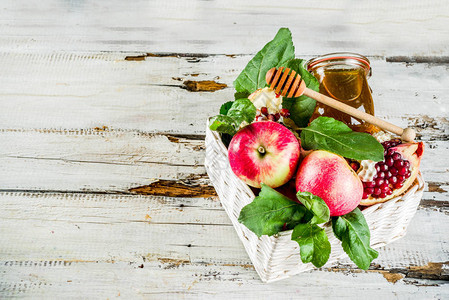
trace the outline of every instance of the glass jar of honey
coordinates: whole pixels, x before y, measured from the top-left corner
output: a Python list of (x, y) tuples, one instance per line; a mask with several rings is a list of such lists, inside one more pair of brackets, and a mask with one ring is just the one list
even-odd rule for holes
[[(342, 52), (323, 55), (312, 59), (307, 62), (307, 68), (318, 80), (320, 84), (319, 88), (319, 92), (372, 115), (374, 115), (374, 107), (370, 88), (367, 81), (371, 74), (370, 62), (367, 58), (361, 55), (353, 53), (344, 53)], [(317, 103), (315, 111), (311, 119), (312, 120), (320, 116), (325, 116), (332, 117), (345, 123), (354, 130), (359, 131), (368, 131), (370, 125), (365, 123), (361, 120), (357, 119), (323, 104)]]

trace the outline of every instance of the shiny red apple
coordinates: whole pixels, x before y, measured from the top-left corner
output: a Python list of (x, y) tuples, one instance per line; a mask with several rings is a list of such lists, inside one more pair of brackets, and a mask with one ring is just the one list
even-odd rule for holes
[(296, 191), (309, 192), (323, 199), (329, 208), (331, 216), (340, 216), (350, 212), (358, 206), (363, 196), (363, 186), (361, 181), (357, 175), (344, 158), (340, 156), (327, 151), (320, 150), (312, 152), (306, 156), (299, 166), (296, 178)]
[(228, 149), (228, 153), (230, 165), (235, 175), (249, 185), (255, 187), (260, 188), (262, 183), (274, 188), (281, 186), (290, 180), (296, 171), (300, 152), (300, 143), (294, 134), (284, 126), (278, 123), (270, 121), (252, 123), (236, 133), (232, 139)]

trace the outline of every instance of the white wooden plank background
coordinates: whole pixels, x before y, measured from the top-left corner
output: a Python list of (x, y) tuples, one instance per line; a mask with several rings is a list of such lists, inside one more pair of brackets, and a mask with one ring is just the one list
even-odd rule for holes
[(411, 2), (404, 0), (394, 2), (383, 0), (370, 3), (355, 3), (349, 0), (301, 1), (288, 0), (277, 3), (268, 0), (254, 1), (158, 1), (136, 0), (131, 3), (119, 0), (103, 1), (81, 1), (34, 0), (21, 4), (13, 0), (2, 1), (0, 36), (1, 48), (9, 51), (18, 49), (30, 52), (46, 50), (60, 51), (125, 51), (242, 54), (253, 53), (259, 49), (260, 44), (271, 39), (280, 27), (290, 27), (295, 34), (294, 39), (298, 54), (328, 53), (333, 51), (350, 50), (368, 55), (390, 55), (447, 56), (449, 50), (448, 5), (446, 0), (431, 0)]
[[(0, 298), (211, 298), (307, 298), (346, 297), (440, 299), (448, 298), (449, 262), (448, 216), (449, 166), (449, 71), (449, 6), (446, 1), (378, 1), (371, 4), (346, 1), (283, 1), (281, 5), (266, 1), (132, 1), (46, 1), (0, 2), (0, 180)], [(349, 260), (269, 285), (261, 283), (218, 200), (210, 189), (203, 165), (205, 120), (233, 95), (232, 82), (250, 58), (282, 26), (291, 27), (298, 57), (307, 58), (329, 52), (347, 50), (370, 55), (374, 74), (370, 81), (378, 115), (401, 126), (414, 126), (427, 147), (421, 169), (428, 184), (422, 202), (405, 238), (380, 249), (380, 254), (367, 272), (358, 271)], [(192, 92), (185, 89), (184, 80), (212, 80), (229, 86), (214, 92)], [(147, 195), (136, 195), (142, 185)]]

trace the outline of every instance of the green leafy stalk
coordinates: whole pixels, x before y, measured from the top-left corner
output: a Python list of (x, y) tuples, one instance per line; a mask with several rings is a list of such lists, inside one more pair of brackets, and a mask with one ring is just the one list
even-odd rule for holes
[(355, 264), (360, 268), (366, 270), (369, 268), (371, 262), (378, 257), (378, 252), (370, 247), (370, 231), (365, 219), (360, 209), (356, 208), (354, 211), (342, 216), (332, 218), (332, 226), (335, 236), (342, 241), (342, 246), (344, 250)]
[(305, 207), (293, 201), (263, 183), (260, 194), (251, 203), (242, 208), (240, 215), (238, 220), (258, 236), (266, 235), (270, 236), (280, 232), (285, 223), (289, 223), (295, 225), (301, 221), (305, 213)]
[(218, 115), (211, 118), (209, 127), (211, 130), (218, 131), (218, 132), (233, 135), (235, 134), (237, 125), (234, 120), (230, 117), (223, 115)]
[(227, 112), (226, 116), (233, 118), (236, 124), (240, 125), (242, 122), (251, 123), (254, 119), (256, 115), (256, 109), (255, 107), (250, 100), (246, 98), (242, 98), (235, 101), (233, 103), (230, 108)]
[(307, 263), (311, 262), (315, 267), (320, 267), (324, 265), (328, 260), (331, 252), (331, 247), (324, 229), (315, 224), (307, 223), (305, 224), (297, 224), (293, 231), (291, 239), (299, 244), (300, 248), (300, 253), (301, 259), (303, 263)]
[(298, 192), (297, 195), (298, 200), (306, 207), (308, 215), (312, 216), (306, 219), (310, 220), (306, 223), (298, 224), (293, 230), (291, 239), (299, 244), (300, 248), (300, 255), (303, 263), (307, 263), (311, 262), (314, 266), (319, 267), (323, 266), (328, 261), (331, 251), (331, 247), (324, 229), (315, 224), (319, 224), (328, 222), (330, 218), (330, 211), (323, 199), (309, 192)]
[(348, 126), (342, 122), (329, 117), (319, 117), (311, 122), (309, 126), (301, 130), (301, 144), (305, 149), (322, 150), (326, 150), (340, 155), (344, 157), (359, 160), (365, 160), (382, 161), (384, 158), (384, 150), (381, 144), (372, 136), (366, 133), (354, 132)]
[(330, 211), (324, 200), (317, 196), (309, 192), (298, 192), (297, 195), (298, 200), (313, 214), (312, 220), (308, 221), (312, 224), (319, 224), (324, 223), (329, 221), (330, 217)]
[(250, 60), (248, 64), (234, 82), (234, 86), (236, 90), (235, 98), (248, 97), (250, 94), (258, 89), (266, 86), (266, 82), (265, 77), (268, 70), (272, 68), (281, 66), (286, 62), (294, 58), (295, 56), (295, 52), (290, 30), (287, 28), (280, 28), (273, 40), (268, 43), (256, 54), (254, 58)]
[[(313, 99), (304, 95), (296, 98), (283, 98), (282, 106), (290, 111), (290, 118), (294, 121), (297, 126), (302, 127), (307, 126), (316, 106), (316, 101)], [(305, 66), (306, 61), (301, 59), (293, 59), (286, 62), (283, 66), (291, 69), (298, 73), (304, 81), (307, 87), (315, 91), (319, 91), (319, 82), (312, 74), (308, 72)]]
[(237, 100), (233, 102), (228, 102), (222, 105), (220, 109), (220, 115), (217, 115), (211, 118), (209, 128), (212, 130), (220, 132), (225, 134), (234, 135), (240, 127), (243, 122), (250, 123), (254, 120), (256, 113), (256, 109), (250, 100), (246, 98), (242, 98)]

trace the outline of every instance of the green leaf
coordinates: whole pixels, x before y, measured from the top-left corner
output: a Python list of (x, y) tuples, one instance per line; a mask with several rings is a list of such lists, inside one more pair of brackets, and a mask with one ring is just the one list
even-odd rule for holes
[[(315, 100), (304, 95), (296, 98), (284, 98), (282, 103), (283, 107), (289, 110), (291, 114), (290, 118), (294, 121), (297, 126), (302, 127), (306, 127), (314, 111), (316, 106), (316, 102)], [(305, 66), (306, 61), (301, 59), (293, 59), (286, 62), (283, 66), (291, 69), (298, 73), (304, 81), (307, 87), (315, 91), (319, 91), (319, 82), (312, 74), (308, 72)]]
[(345, 215), (338, 217), (332, 217), (332, 226), (335, 236), (342, 241), (342, 246), (344, 250), (355, 264), (360, 268), (366, 270), (369, 268), (371, 262), (378, 257), (378, 252), (370, 247), (370, 231), (365, 219), (360, 209), (356, 208), (355, 210)]
[(242, 98), (237, 100), (233, 102), (231, 107), (230, 108), (227, 113), (227, 116), (233, 118), (236, 124), (240, 125), (243, 122), (251, 123), (255, 118), (256, 114), (256, 108), (250, 100), (246, 98)]
[(227, 113), (231, 107), (233, 103), (233, 101), (229, 101), (225, 103), (220, 107), (220, 109), (219, 113), (222, 115), (226, 115)]
[[(254, 119), (256, 115), (256, 108), (249, 99), (243, 98), (245, 99), (239, 99), (231, 103), (231, 107), (227, 111), (227, 115), (222, 115), (222, 114), (215, 116), (211, 119), (209, 128), (224, 134), (234, 135), (240, 127), (243, 122), (251, 123)], [(220, 111), (225, 110), (222, 105)], [(227, 103), (223, 104), (227, 106)]]
[(301, 137), (301, 144), (304, 149), (325, 150), (338, 154), (344, 157), (359, 160), (365, 160), (382, 161), (384, 158), (384, 150), (382, 145), (373, 137), (366, 133), (354, 132), (344, 123), (328, 117), (320, 117), (311, 122), (311, 123), (308, 127), (302, 128)]
[(297, 195), (298, 200), (313, 214), (313, 218), (309, 222), (312, 224), (319, 224), (324, 223), (329, 221), (330, 217), (330, 211), (324, 200), (317, 196), (309, 192), (298, 192)]
[(288, 28), (280, 28), (273, 40), (266, 44), (261, 51), (258, 52), (253, 59), (251, 59), (245, 68), (234, 82), (234, 86), (236, 90), (235, 98), (248, 97), (253, 92), (260, 88), (266, 86), (266, 82), (265, 77), (268, 70), (274, 67), (278, 67), (285, 63), (285, 62), (294, 58), (294, 46), (292, 40), (291, 33)]
[(299, 223), (302, 219), (305, 213), (305, 208), (300, 204), (292, 201), (280, 193), (266, 185), (262, 184), (261, 190), (258, 196), (249, 204), (242, 208), (240, 215), (238, 220), (258, 236), (267, 235), (271, 236), (281, 231), (284, 224), (287, 223)]
[(328, 261), (331, 251), (331, 247), (324, 229), (315, 224), (308, 223), (306, 224), (297, 224), (293, 231), (291, 239), (299, 244), (300, 248), (300, 253), (301, 259), (303, 263), (307, 263), (311, 262), (316, 267), (321, 267)]
[(218, 115), (213, 117), (212, 116), (209, 127), (212, 130), (233, 135), (236, 133), (236, 128), (235, 130), (236, 125), (234, 119), (230, 117), (223, 115)]

